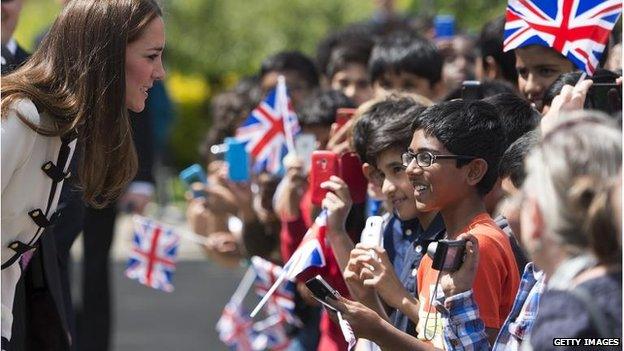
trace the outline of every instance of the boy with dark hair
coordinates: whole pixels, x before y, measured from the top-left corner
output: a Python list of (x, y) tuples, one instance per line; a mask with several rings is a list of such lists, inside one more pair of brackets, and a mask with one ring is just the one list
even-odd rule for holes
[[(378, 173), (381, 189), (387, 200), (390, 212), (386, 218), (383, 234), (383, 251), (379, 252), (379, 257), (386, 271), (391, 277), (394, 284), (391, 288), (402, 291), (402, 298), (415, 300), (415, 277), (412, 273), (419, 265), (424, 252), (421, 248), (427, 246), (429, 242), (438, 240), (444, 233), (444, 224), (441, 217), (436, 212), (426, 213), (417, 211), (413, 196), (413, 189), (402, 164), (401, 155), (408, 145), (411, 138), (410, 124), (413, 118), (425, 108), (408, 98), (391, 96), (387, 99), (372, 105), (357, 122), (354, 128), (353, 137), (364, 161), (363, 169), (370, 181), (376, 181), (370, 178), (371, 169)], [(358, 247), (351, 251), (353, 244), (347, 250), (338, 248), (344, 241), (347, 235), (344, 228), (331, 225), (331, 223), (343, 223), (336, 211), (329, 214), (327, 238), (337, 252), (350, 252), (350, 258), (347, 266), (356, 261), (359, 254), (369, 255), (369, 250)], [(384, 300), (390, 306), (389, 319), (394, 326), (407, 333), (415, 336), (415, 325), (401, 309), (400, 299)], [(340, 188), (345, 185), (337, 179), (327, 182), (336, 196), (346, 204), (350, 200), (341, 198)], [(389, 285), (380, 286), (377, 292), (384, 298)], [(373, 298), (364, 293), (359, 298), (370, 303)], [(350, 286), (355, 295), (359, 295), (356, 287)], [(348, 271), (349, 267), (341, 267), (343, 271)], [(346, 262), (347, 258), (337, 260)], [(357, 287), (363, 283), (358, 281)]]
[(499, 168), (499, 176), (502, 180), (502, 189), (508, 196), (515, 195), (519, 190), (524, 181), (526, 174), (524, 167), (524, 160), (532, 148), (537, 145), (540, 139), (540, 134), (539, 130), (532, 130), (517, 138), (507, 149), (502, 156)]
[(462, 82), (466, 80), (475, 80), (475, 41), (473, 37), (466, 35), (460, 34), (447, 39), (439, 39), (436, 44), (440, 53), (444, 60), (442, 73), (442, 77), (446, 90), (454, 89), (461, 86)]
[(317, 143), (317, 149), (322, 150), (326, 147), (329, 137), (331, 126), (335, 121), (338, 108), (354, 108), (355, 106), (351, 100), (340, 91), (331, 90), (325, 91), (317, 91), (311, 94), (303, 103), (297, 115), (303, 133), (312, 134), (315, 136)]
[(341, 91), (351, 99), (358, 106), (373, 97), (372, 89), (368, 75), (367, 66), (373, 44), (373, 33), (371, 27), (364, 24), (353, 24), (341, 30), (330, 34), (317, 45), (316, 60), (322, 75), (323, 85)]
[[(330, 75), (328, 72), (328, 67), (330, 63), (332, 54), (335, 50), (344, 46), (358, 47), (370, 53), (374, 43), (373, 39), (374, 35), (371, 27), (365, 24), (359, 23), (354, 23), (338, 31), (333, 32), (329, 34), (318, 43), (316, 50), (316, 62), (323, 79), (328, 83)], [(367, 65), (368, 59), (365, 63)]]
[(517, 83), (517, 71), (515, 65), (515, 56), (513, 52), (503, 52), (503, 37), (505, 22), (505, 17), (501, 16), (486, 23), (483, 27), (480, 34), (477, 45), (480, 55), (478, 55), (475, 70), (476, 76), (478, 80), (491, 79), (503, 79), (511, 83), (515, 86)]
[(326, 75), (329, 81), (329, 85), (333, 89), (341, 91), (348, 97), (358, 106), (372, 98), (373, 92), (368, 75), (367, 68), (367, 64), (370, 56), (371, 48), (361, 45), (347, 45), (345, 44), (335, 49), (332, 53), (327, 66)]
[(381, 96), (383, 92), (394, 91), (403, 91), (421, 95), (431, 100), (436, 100), (441, 94), (443, 87), (441, 81), (443, 60), (434, 44), (424, 38), (404, 32), (396, 32), (382, 39), (374, 46), (369, 63), (369, 73), (373, 87), (376, 96)]
[[(478, 239), (481, 260), (477, 269), (474, 292), (489, 338), (492, 343), (511, 308), (519, 282), (519, 274), (509, 240), (487, 213), (483, 201), (483, 196), (490, 191), (498, 176), (498, 164), (506, 144), (505, 133), (495, 107), (485, 102), (457, 100), (438, 104), (427, 109), (411, 124), (414, 134), (408, 150), (402, 157), (413, 186), (417, 208), (421, 211), (439, 211), (444, 219), (447, 231), (447, 239), (456, 239), (460, 234), (468, 232)], [(431, 257), (424, 257), (418, 269), (417, 280), (419, 298), (417, 331), (419, 338), (443, 349), (442, 322), (432, 300), (442, 294), (436, 283), (439, 272), (433, 270)]]
[(539, 125), (542, 116), (523, 99), (517, 95), (512, 93), (501, 93), (486, 98), (482, 100), (495, 106), (498, 111), (506, 137), (506, 147), (526, 133), (535, 130)]
[(278, 53), (267, 58), (262, 62), (259, 75), (261, 90), (265, 93), (277, 85), (277, 80), (279, 75), (284, 75), (289, 95), (295, 108), (300, 107), (304, 99), (308, 96), (311, 91), (319, 86), (319, 78), (318, 73), (313, 61), (308, 57), (300, 52), (296, 51), (287, 51)]

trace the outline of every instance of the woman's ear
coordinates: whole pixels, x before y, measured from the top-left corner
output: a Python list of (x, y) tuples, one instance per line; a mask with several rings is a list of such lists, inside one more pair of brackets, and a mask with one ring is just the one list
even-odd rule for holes
[(466, 174), (468, 185), (475, 186), (479, 183), (486, 173), (488, 169), (488, 165), (486, 161), (482, 159), (478, 158), (469, 162), (465, 167), (467, 171)]

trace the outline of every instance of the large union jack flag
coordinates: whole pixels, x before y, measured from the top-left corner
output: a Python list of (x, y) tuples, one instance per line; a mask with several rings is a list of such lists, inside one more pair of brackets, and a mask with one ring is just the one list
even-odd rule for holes
[[(276, 315), (283, 319), (288, 323), (301, 326), (301, 322), (294, 313), (295, 306), (294, 297), (295, 286), (293, 282), (288, 281), (280, 286), (271, 296), (267, 304), (268, 315)], [(253, 268), (256, 273), (255, 286), (256, 293), (260, 296), (264, 296), (269, 290), (283, 272), (283, 268), (257, 256), (253, 256), (251, 260)]]
[(281, 162), (288, 152), (294, 150), (294, 137), (300, 130), (296, 115), (287, 94), (284, 78), (280, 76), (278, 84), (252, 112), (237, 130), (236, 139), (246, 143), (246, 150), (252, 157), (254, 161), (253, 169), (255, 173), (265, 171), (275, 174), (279, 174), (283, 171)]
[(595, 70), (608, 40), (609, 34), (621, 14), (622, 8), (622, 0), (509, 0), (506, 12), (506, 21), (504, 37), (504, 51), (508, 51), (513, 49), (530, 45), (540, 45), (553, 48), (569, 59), (575, 66), (591, 75)]
[(125, 273), (130, 279), (138, 280), (140, 283), (150, 287), (168, 292), (173, 291), (172, 277), (175, 270), (177, 250), (179, 243), (179, 236), (174, 230), (145, 217), (135, 216), (133, 220), (134, 229), (133, 244)]

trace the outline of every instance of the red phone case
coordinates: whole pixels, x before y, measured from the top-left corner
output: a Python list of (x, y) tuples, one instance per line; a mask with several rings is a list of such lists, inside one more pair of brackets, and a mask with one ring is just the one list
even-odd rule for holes
[(356, 111), (356, 109), (352, 108), (338, 108), (336, 112), (336, 124), (341, 128), (352, 118)]
[(367, 180), (362, 171), (362, 163), (356, 152), (349, 152), (342, 155), (340, 159), (340, 170), (341, 176), (344, 181), (348, 185), (353, 203), (356, 204), (362, 203), (366, 200)]
[(312, 203), (317, 206), (321, 206), (322, 201), (325, 197), (328, 191), (328, 190), (320, 188), (320, 184), (328, 180), (333, 175), (338, 175), (339, 170), (338, 159), (337, 155), (330, 151), (319, 151), (321, 150), (312, 152), (311, 162), (310, 181), (310, 185), (312, 188)]

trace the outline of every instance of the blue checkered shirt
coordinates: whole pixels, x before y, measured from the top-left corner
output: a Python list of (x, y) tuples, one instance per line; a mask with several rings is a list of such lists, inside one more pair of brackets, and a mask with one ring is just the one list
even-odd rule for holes
[[(447, 350), (490, 350), (484, 324), (479, 317), (479, 310), (471, 290), (447, 298), (441, 297), (436, 305), (442, 316), (444, 331), (444, 341)], [(515, 300), (511, 311), (502, 327), (494, 344), (493, 351), (510, 350), (518, 350), (523, 339), (530, 334), (538, 310), (539, 300), (544, 288), (544, 275), (542, 271), (536, 272), (532, 261), (525, 268)]]

